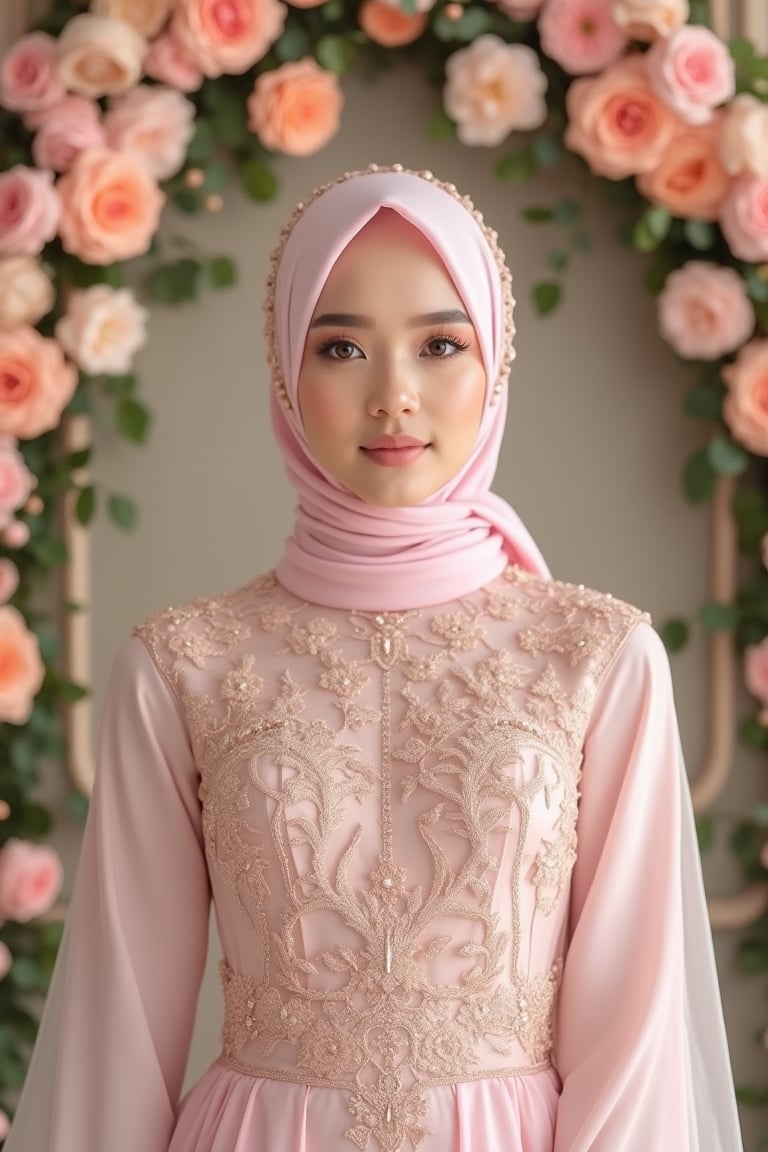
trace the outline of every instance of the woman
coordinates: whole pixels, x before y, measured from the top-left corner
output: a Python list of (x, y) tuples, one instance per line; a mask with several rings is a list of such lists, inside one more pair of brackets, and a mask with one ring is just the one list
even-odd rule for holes
[[(9, 1152), (219, 1152), (305, 1149), (446, 1152), (738, 1152), (740, 1139), (666, 654), (645, 613), (601, 593), (553, 581), (535, 544), (509, 505), (488, 491), (501, 443), (513, 336), (511, 281), (495, 238), (467, 200), (429, 175), (374, 168), (346, 176), (298, 207), (275, 252), (267, 304), (274, 429), (299, 498), (295, 525), (277, 569), (233, 593), (161, 613), (143, 625), (116, 661), (104, 720), (102, 755), (68, 928)], [(204, 959), (211, 892), (220, 929), (225, 1012), (221, 1055), (177, 1107)]]

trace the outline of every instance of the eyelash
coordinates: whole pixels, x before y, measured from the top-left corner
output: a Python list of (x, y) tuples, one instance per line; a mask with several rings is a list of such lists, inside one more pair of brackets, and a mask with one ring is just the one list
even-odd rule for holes
[[(359, 344), (351, 338), (334, 336), (327, 339), (317, 349), (318, 355), (325, 356), (331, 359), (340, 359), (329, 355), (330, 351), (340, 345), (348, 345), (356, 349), (364, 355), (363, 351)], [(440, 342), (450, 345), (458, 352), (466, 350), (470, 347), (470, 342), (454, 335), (446, 335), (440, 334), (431, 337), (425, 341), (424, 348), (435, 342)], [(432, 359), (448, 359), (450, 356), (436, 356)]]

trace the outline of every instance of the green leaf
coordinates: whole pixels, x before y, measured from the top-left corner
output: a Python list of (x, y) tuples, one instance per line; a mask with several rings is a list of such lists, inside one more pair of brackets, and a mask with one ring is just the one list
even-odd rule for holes
[(684, 401), (684, 408), (687, 414), (695, 418), (713, 422), (720, 420), (723, 399), (726, 394), (726, 389), (719, 376), (708, 375), (687, 394)]
[(749, 455), (746, 450), (732, 441), (723, 436), (712, 439), (707, 448), (707, 454), (714, 471), (722, 475), (735, 476), (742, 474), (749, 467)]
[(533, 302), (538, 314), (543, 316), (552, 312), (559, 304), (561, 297), (561, 287), (557, 282), (543, 281), (534, 285), (532, 291)]
[(187, 214), (193, 214), (200, 213), (204, 207), (204, 195), (200, 189), (193, 189), (182, 187), (174, 190), (171, 198), (174, 205), (180, 210)]
[(559, 200), (555, 206), (554, 211), (554, 216), (557, 223), (566, 226), (573, 223), (580, 217), (581, 211), (581, 206), (579, 202), (571, 198), (566, 197)]
[(493, 18), (489, 12), (479, 7), (466, 7), (458, 20), (451, 20), (442, 12), (437, 15), (432, 26), (436, 37), (443, 42), (461, 41), (466, 43), (489, 31), (493, 26)]
[(716, 230), (712, 222), (695, 219), (690, 219), (685, 221), (683, 230), (685, 238), (692, 247), (699, 251), (705, 251), (714, 246), (717, 236)]
[(89, 485), (80, 489), (75, 505), (75, 516), (79, 523), (85, 526), (90, 523), (94, 515), (96, 503), (95, 492), (93, 485)]
[(61, 680), (57, 682), (56, 689), (59, 698), (65, 703), (75, 703), (85, 698), (89, 695), (89, 688), (71, 681)]
[(689, 628), (688, 624), (685, 620), (678, 618), (671, 618), (663, 623), (658, 630), (661, 638), (666, 647), (669, 652), (675, 652), (680, 650), (687, 644), (689, 637)]
[(739, 736), (740, 742), (749, 748), (762, 751), (768, 749), (768, 728), (760, 722), (756, 714), (746, 717), (746, 719), (741, 723), (739, 730)]
[(206, 117), (198, 112), (195, 121), (195, 129), (194, 134), (188, 146), (186, 159), (188, 167), (204, 167), (213, 151), (214, 139), (210, 124)]
[(37, 990), (43, 983), (43, 974), (36, 959), (30, 956), (21, 954), (14, 957), (10, 974), (15, 987), (27, 991)]
[(66, 462), (68, 467), (74, 471), (87, 466), (90, 461), (92, 451), (91, 446), (68, 454)]
[(760, 303), (768, 302), (768, 271), (765, 265), (753, 266), (745, 266), (744, 272), (748, 293), (753, 300)]
[(751, 808), (750, 815), (754, 823), (761, 827), (768, 827), (768, 804), (764, 803)]
[(113, 376), (106, 376), (103, 378), (102, 387), (105, 394), (115, 396), (127, 396), (133, 392), (138, 382), (136, 375), (132, 373)]
[(28, 546), (30, 552), (36, 561), (44, 568), (52, 568), (61, 566), (67, 563), (69, 559), (69, 551), (65, 542), (59, 538), (51, 536), (44, 536), (37, 539), (33, 539)]
[(427, 134), (430, 139), (440, 141), (457, 139), (457, 128), (456, 123), (441, 109), (437, 109), (429, 121), (427, 129)]
[(547, 258), (547, 264), (554, 272), (563, 272), (567, 268), (569, 261), (568, 253), (561, 249), (555, 249), (548, 253)]
[(221, 288), (228, 287), (236, 283), (237, 277), (237, 269), (233, 260), (228, 257), (214, 257), (208, 262), (207, 269), (208, 280), (212, 287), (217, 288)]
[(143, 404), (133, 398), (123, 398), (118, 404), (115, 413), (117, 429), (122, 436), (137, 443), (142, 443), (146, 441), (150, 423), (150, 414)]
[(749, 551), (757, 549), (768, 529), (768, 501), (762, 492), (754, 488), (741, 486), (734, 492), (731, 505), (732, 512), (738, 528), (740, 544)]
[(695, 819), (696, 832), (699, 849), (702, 853), (709, 850), (713, 846), (715, 837), (715, 830), (714, 821), (712, 817), (708, 815), (697, 815)]
[(531, 143), (532, 152), (538, 166), (543, 169), (551, 169), (557, 166), (565, 154), (563, 146), (557, 138), (546, 134), (535, 136)]
[(700, 609), (700, 617), (703, 627), (709, 632), (731, 631), (735, 628), (738, 618), (736, 605), (711, 601), (703, 604)]
[(665, 238), (669, 231), (672, 221), (671, 213), (666, 209), (659, 206), (649, 206), (633, 228), (633, 244), (641, 251), (652, 251)]
[(250, 130), (247, 123), (247, 113), (245, 101), (233, 92), (231, 93), (222, 85), (222, 100), (216, 104), (211, 114), (210, 120), (212, 133), (214, 140), (228, 148), (238, 149), (244, 146), (249, 138)]
[(277, 192), (277, 181), (271, 170), (255, 158), (249, 157), (240, 165), (240, 176), (243, 187), (247, 195), (254, 201), (261, 202), (272, 200)]
[(737, 1101), (741, 1104), (748, 1107), (768, 1107), (768, 1087), (759, 1087), (751, 1085), (738, 1085), (735, 1090)]
[(310, 39), (306, 30), (295, 25), (288, 26), (273, 46), (273, 50), (278, 60), (282, 62), (298, 61), (310, 53)]
[(683, 480), (683, 489), (688, 500), (692, 503), (700, 503), (710, 498), (714, 490), (716, 478), (716, 474), (711, 464), (706, 447), (696, 452), (689, 457), (684, 467)]
[(67, 806), (70, 813), (78, 822), (84, 823), (88, 813), (89, 805), (88, 798), (78, 791), (73, 790), (69, 793)]
[(130, 530), (135, 527), (137, 520), (137, 511), (135, 503), (129, 498), (118, 494), (112, 494), (108, 501), (108, 511), (110, 518), (115, 525), (125, 530)]
[(550, 223), (554, 218), (554, 214), (552, 209), (544, 206), (530, 206), (521, 210), (521, 215), (527, 222), (535, 224), (544, 223)]
[(321, 37), (316, 46), (315, 53), (317, 60), (323, 68), (335, 73), (342, 74), (350, 70), (354, 63), (357, 52), (356, 43), (346, 34), (329, 34)]
[(157, 266), (147, 276), (147, 289), (150, 297), (162, 303), (173, 304), (196, 299), (199, 287), (199, 277), (202, 265), (199, 261), (190, 257), (182, 257), (177, 261)]
[(508, 153), (497, 162), (495, 172), (497, 178), (515, 183), (523, 183), (529, 180), (536, 174), (538, 167), (534, 154), (530, 146), (525, 146), (515, 151)]

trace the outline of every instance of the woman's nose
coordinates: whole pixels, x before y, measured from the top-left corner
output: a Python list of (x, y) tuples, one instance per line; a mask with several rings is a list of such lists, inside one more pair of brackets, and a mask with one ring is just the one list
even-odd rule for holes
[(375, 416), (386, 415), (393, 416), (416, 413), (420, 406), (418, 389), (411, 375), (404, 366), (395, 362), (387, 362), (377, 372), (369, 397), (369, 413)]

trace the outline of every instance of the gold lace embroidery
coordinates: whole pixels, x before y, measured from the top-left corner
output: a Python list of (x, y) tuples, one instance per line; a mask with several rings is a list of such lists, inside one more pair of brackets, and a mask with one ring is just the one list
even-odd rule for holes
[[(426, 1087), (480, 1075), (512, 1075), (547, 1066), (562, 959), (555, 957), (547, 970), (527, 973), (520, 964), (521, 934), (520, 885), (533, 885), (535, 912), (552, 917), (561, 905), (576, 857), (581, 748), (599, 679), (635, 622), (647, 615), (588, 589), (541, 580), (513, 567), (489, 589), (442, 612), (336, 613), (332, 620), (287, 595), (269, 575), (235, 594), (163, 613), (140, 630), (161, 670), (180, 696), (200, 768), (204, 832), (207, 857), (260, 937), (260, 979), (221, 966), (226, 1008), (222, 1042), (225, 1059), (248, 1072), (346, 1088), (353, 1122), (344, 1134), (357, 1148), (395, 1152), (429, 1134)], [(413, 766), (400, 775), (396, 803), (419, 802), (415, 831), (432, 861), (432, 886), (415, 885), (393, 851), (391, 779), (397, 763)], [(381, 800), (381, 851), (365, 885), (351, 880), (361, 851), (362, 824), (354, 819), (354, 803), (379, 792)], [(310, 954), (296, 949), (305, 915), (330, 914), (358, 940)], [(509, 926), (494, 909), (492, 883), (501, 861), (490, 841), (512, 848)], [(452, 983), (435, 985), (427, 976), (430, 962), (448, 955), (460, 964)], [(319, 691), (338, 713), (337, 725), (312, 715), (309, 691)], [(473, 928), (466, 940), (439, 932), (441, 924), (459, 919)], [(268, 636), (269, 661), (257, 661), (252, 648), (258, 636)], [(467, 846), (459, 862), (446, 851), (459, 840)], [(503, 648), (491, 645), (491, 623), (505, 639)], [(370, 731), (379, 733), (379, 754), (372, 760)], [(268, 689), (268, 666), (284, 669)], [(269, 764), (281, 765), (281, 781), (268, 774)], [(499, 1054), (499, 1068), (488, 1068), (490, 1051)], [(263, 809), (272, 815), (256, 824), (252, 815)], [(349, 830), (338, 856), (339, 831)], [(195, 689), (203, 670), (207, 689)], [(238, 1061), (247, 1044), (248, 1064)]]

